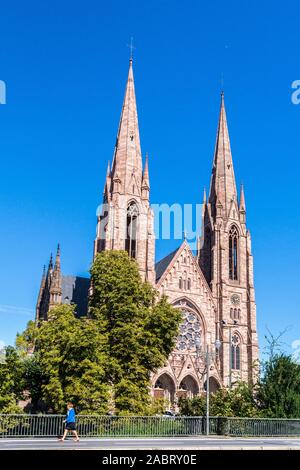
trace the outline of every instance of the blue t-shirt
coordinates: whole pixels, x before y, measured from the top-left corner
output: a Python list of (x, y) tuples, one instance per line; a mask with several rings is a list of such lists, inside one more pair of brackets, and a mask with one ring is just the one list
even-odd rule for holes
[(67, 413), (66, 421), (67, 423), (71, 423), (75, 422), (75, 410), (72, 408), (68, 410)]

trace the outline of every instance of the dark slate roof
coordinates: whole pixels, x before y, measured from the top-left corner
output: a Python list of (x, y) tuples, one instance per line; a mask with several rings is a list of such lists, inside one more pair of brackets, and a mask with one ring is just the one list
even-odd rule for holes
[(161, 277), (176, 254), (181, 246), (181, 244), (178, 248), (159, 261), (155, 264), (156, 276), (156, 281), (158, 281)]
[(77, 305), (76, 313), (79, 317), (87, 315), (88, 301), (88, 295), (90, 284), (90, 279), (81, 277), (73, 276), (62, 276), (62, 303), (67, 304), (73, 303)]

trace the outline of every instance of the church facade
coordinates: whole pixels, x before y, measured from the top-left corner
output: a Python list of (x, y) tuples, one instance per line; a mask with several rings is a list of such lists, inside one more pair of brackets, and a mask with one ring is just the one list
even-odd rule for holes
[[(152, 396), (165, 398), (175, 405), (180, 396), (196, 396), (206, 389), (206, 363), (209, 355), (209, 386), (211, 393), (220, 387), (230, 387), (239, 379), (253, 384), (256, 374), (255, 364), (258, 358), (258, 344), (256, 328), (256, 308), (253, 275), (253, 262), (250, 233), (246, 225), (246, 209), (244, 191), (242, 186), (238, 198), (223, 95), (222, 93), (209, 195), (204, 194), (202, 209), (202, 233), (198, 240), (197, 252), (193, 252), (185, 238), (177, 249), (155, 264), (154, 216), (150, 203), (150, 181), (147, 155), (143, 166), (140, 141), (132, 62), (130, 58), (129, 71), (112, 164), (108, 164), (104, 189), (102, 210), (98, 217), (93, 256), (104, 250), (125, 250), (137, 261), (142, 279), (152, 284), (161, 294), (165, 294), (173, 305), (181, 310), (183, 319), (175, 348), (163, 367), (152, 375)], [(49, 308), (61, 303), (73, 303), (77, 305), (78, 315), (86, 314), (88, 306), (89, 279), (62, 275), (60, 264), (60, 248), (58, 248), (54, 264), (51, 257), (48, 269), (44, 269), (37, 302), (36, 315), (37, 322), (46, 320)]]

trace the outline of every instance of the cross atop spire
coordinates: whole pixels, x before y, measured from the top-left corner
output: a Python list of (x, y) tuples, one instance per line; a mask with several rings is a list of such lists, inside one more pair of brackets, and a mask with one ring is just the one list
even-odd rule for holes
[(232, 199), (237, 200), (237, 195), (235, 179), (232, 156), (231, 152), (229, 135), (227, 123), (224, 99), (224, 93), (222, 90), (221, 95), (221, 101), (219, 121), (215, 149), (213, 166), (210, 189), (209, 200), (212, 206), (212, 211), (215, 215), (217, 203), (223, 210), (223, 215), (227, 216), (229, 211)]
[(127, 44), (128, 48), (129, 46), (130, 52), (130, 61), (134, 60), (133, 59), (133, 51), (135, 48), (134, 44), (133, 43), (133, 37), (131, 37), (130, 40), (130, 44)]

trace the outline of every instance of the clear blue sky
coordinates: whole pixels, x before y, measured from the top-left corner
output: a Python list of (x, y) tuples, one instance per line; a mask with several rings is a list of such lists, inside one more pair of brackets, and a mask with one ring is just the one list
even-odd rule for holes
[[(267, 325), (274, 333), (291, 325), (285, 339), (288, 345), (300, 338), (299, 291), (299, 187), (300, 107), (291, 103), (291, 83), (300, 78), (299, 61), (299, 1), (157, 1), (13, 1), (1, 4), (0, 27), (0, 78), (7, 84), (7, 105), (0, 105), (0, 211), (1, 217), (0, 248), (0, 341), (12, 344), (16, 332), (22, 330), (33, 315), (42, 267), (60, 240), (64, 273), (86, 274), (91, 260), (96, 208), (101, 199), (107, 162), (112, 155), (127, 74), (129, 50), (126, 46), (132, 34), (136, 45), (134, 67), (143, 154), (150, 152), (151, 202), (201, 203), (203, 186), (209, 184), (219, 106), (220, 81), (223, 73), (227, 112), (237, 182), (245, 183), (248, 226), (252, 234), (256, 281), (259, 333), (262, 340)], [(157, 243), (157, 258), (162, 257), (179, 242)]]

